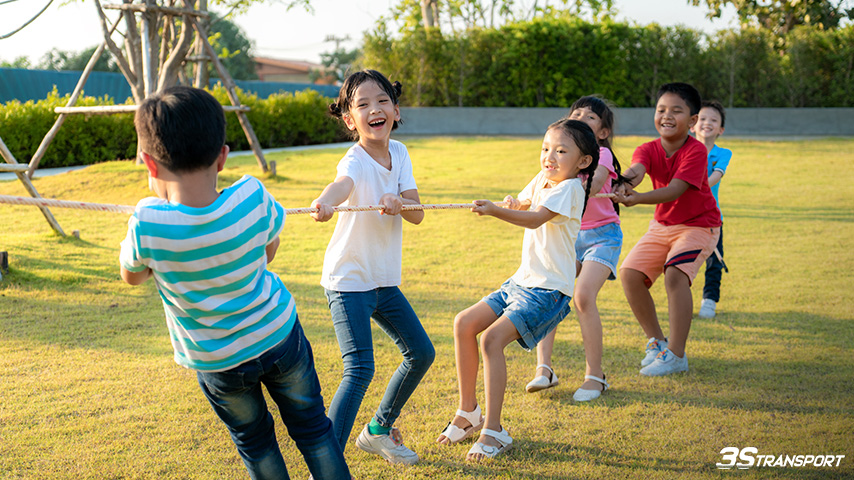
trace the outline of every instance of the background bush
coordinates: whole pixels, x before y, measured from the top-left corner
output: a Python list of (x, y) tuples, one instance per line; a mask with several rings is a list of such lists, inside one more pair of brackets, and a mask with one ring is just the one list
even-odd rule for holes
[(683, 27), (641, 26), (609, 21), (591, 23), (576, 17), (539, 17), (529, 21), (512, 23), (494, 29), (474, 28), (450, 34), (417, 26), (393, 35), (382, 25), (366, 35), (360, 67), (375, 68), (404, 83), (403, 105), (415, 106), (567, 107), (580, 96), (596, 92), (613, 101), (619, 107), (651, 107), (658, 85), (672, 81), (692, 82), (706, 98), (717, 98), (731, 107), (854, 107), (854, 25), (830, 31), (813, 26), (798, 27), (782, 37), (756, 27), (721, 31), (711, 35)]
[[(247, 94), (237, 89), (240, 102), (252, 109), (247, 115), (263, 148), (325, 143), (346, 138), (337, 121), (326, 114), (326, 107), (332, 100), (313, 90), (293, 93), (274, 94), (265, 99), (259, 99), (255, 94)], [(109, 160), (134, 158), (136, 154), (136, 140), (132, 114), (110, 115), (69, 115), (39, 164), (39, 168), (86, 165)], [(55, 107), (67, 105), (69, 95), (60, 97), (55, 90), (42, 100), (25, 102), (13, 101), (0, 105), (0, 136), (18, 161), (23, 164), (29, 162), (46, 134), (56, 121)], [(235, 113), (229, 111), (226, 115), (227, 125), (227, 143), (233, 151), (249, 149), (249, 144)], [(96, 98), (83, 96), (78, 101), (76, 106), (114, 105), (114, 99), (107, 97)], [(230, 105), (224, 86), (216, 86), (211, 93), (223, 104)]]

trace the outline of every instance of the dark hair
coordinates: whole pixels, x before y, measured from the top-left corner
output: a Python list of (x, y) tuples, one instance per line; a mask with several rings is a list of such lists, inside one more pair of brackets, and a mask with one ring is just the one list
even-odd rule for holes
[[(598, 165), (599, 159), (599, 145), (591, 127), (582, 121), (566, 119), (562, 119), (551, 124), (547, 130), (558, 129), (562, 130), (567, 136), (571, 137), (583, 155), (589, 155), (593, 158), (590, 164), (578, 173), (585, 174), (591, 179)], [(588, 181), (585, 187), (585, 196), (582, 214), (586, 211), (587, 204), (590, 193), (590, 181)]]
[(695, 87), (687, 83), (674, 82), (662, 85), (659, 89), (656, 96), (656, 103), (666, 93), (672, 93), (677, 95), (687, 103), (691, 116), (698, 114), (702, 104), (701, 96)]
[(724, 128), (725, 124), (725, 117), (726, 119), (725, 111), (723, 105), (719, 101), (715, 100), (705, 100), (701, 102), (701, 108), (712, 108), (718, 111), (721, 118), (721, 128)]
[[(402, 84), (397, 81), (391, 83), (383, 74), (375, 70), (367, 69), (350, 74), (345, 80), (339, 91), (339, 95), (337, 100), (330, 104), (328, 108), (330, 115), (339, 119), (348, 114), (357, 89), (361, 84), (371, 81), (375, 82), (381, 89), (387, 93), (395, 105), (399, 105), (399, 98), (402, 93)], [(391, 129), (396, 130), (403, 120), (395, 120)], [(352, 138), (358, 138), (358, 132), (354, 130), (352, 133)]]
[(146, 153), (171, 172), (180, 173), (190, 172), (208, 167), (215, 162), (225, 143), (225, 117), (221, 104), (209, 93), (200, 89), (183, 86), (175, 86), (167, 89), (144, 100), (137, 109), (134, 120), (140, 150)]
[[(605, 139), (596, 138), (599, 145), (606, 148), (611, 152), (613, 159), (613, 166), (618, 178), (621, 179), (621, 166), (613, 150), (612, 144), (614, 136), (615, 122), (615, 117), (612, 104), (603, 98), (595, 94), (582, 97), (575, 101), (570, 108), (570, 114), (577, 109), (587, 107), (601, 119), (602, 128), (608, 128), (609, 134)], [(613, 203), (615, 211), (619, 215), (620, 212), (618, 203)], [(592, 175), (587, 182), (592, 181)]]

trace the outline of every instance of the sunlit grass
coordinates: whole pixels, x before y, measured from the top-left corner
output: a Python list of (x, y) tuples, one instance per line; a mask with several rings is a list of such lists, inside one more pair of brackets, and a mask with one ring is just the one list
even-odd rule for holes
[[(502, 422), (516, 439), (517, 449), (497, 461), (475, 466), (463, 462), (470, 442), (448, 448), (432, 443), (456, 409), (452, 316), (500, 285), (519, 265), (522, 230), (491, 218), (479, 218), (463, 210), (428, 212), (423, 225), (404, 227), (403, 287), (436, 346), (438, 359), (396, 423), (424, 461), (410, 468), (392, 467), (348, 444), (346, 455), (356, 478), (444, 479), (449, 478), (721, 478), (838, 478), (853, 475), (854, 385), (854, 252), (854, 187), (847, 167), (854, 162), (854, 140), (767, 141), (722, 139), (719, 144), (735, 151), (721, 190), (727, 264), (717, 320), (695, 320), (688, 345), (691, 372), (666, 378), (646, 378), (637, 374), (644, 338), (627, 305), (618, 281), (607, 283), (598, 297), (604, 330), (604, 367), (613, 388), (591, 404), (575, 404), (571, 397), (583, 378), (583, 346), (574, 313), (559, 327), (554, 364), (562, 383), (556, 389), (533, 395), (523, 392), (537, 362), (534, 355), (511, 345), (507, 350), (509, 382)], [(193, 373), (174, 364), (161, 305), (152, 282), (133, 288), (119, 281), (117, 256), (126, 228), (126, 215), (63, 209), (51, 210), (67, 233), (79, 229), (82, 239), (56, 237), (34, 207), (0, 205), (0, 250), (10, 252), (10, 270), (0, 287), (0, 478), (25, 479), (147, 478), (168, 479), (247, 478), (227, 433), (200, 392)], [(540, 138), (406, 138), (424, 203), (453, 203), (516, 194), (536, 172)], [(319, 279), (325, 248), (334, 226), (295, 215), (288, 218), (273, 268), (295, 295), (328, 403), (340, 379), (341, 360)], [(253, 156), (230, 159), (219, 183), (224, 187), (245, 174), (257, 175), (285, 207), (307, 206), (333, 177), (343, 149), (268, 154), (278, 165), (278, 178), (261, 175)], [(45, 197), (131, 205), (148, 194), (145, 170), (128, 162), (110, 162), (34, 182)], [(724, 446), (756, 447), (762, 455), (830, 454), (847, 455), (838, 469), (759, 469), (719, 472), (715, 467)], [(375, 328), (377, 372), (358, 417), (354, 435), (369, 420), (400, 357), (391, 341)], [(653, 207), (623, 208), (624, 256), (646, 229)], [(303, 461), (279, 422), (278, 435), (292, 478), (308, 478)], [(628, 167), (633, 149), (647, 138), (619, 137), (615, 154)], [(652, 288), (662, 323), (666, 326), (666, 298), (661, 284)], [(0, 194), (26, 195), (19, 182), (0, 182)], [(695, 306), (699, 301), (702, 272), (694, 291)]]

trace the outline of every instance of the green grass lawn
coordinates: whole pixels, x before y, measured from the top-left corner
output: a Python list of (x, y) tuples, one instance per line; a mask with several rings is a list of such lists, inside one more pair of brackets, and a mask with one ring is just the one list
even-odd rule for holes
[[(735, 152), (721, 188), (727, 265), (716, 320), (695, 319), (687, 347), (691, 371), (662, 379), (637, 374), (645, 340), (617, 282), (608, 282), (598, 296), (604, 331), (604, 369), (613, 388), (591, 404), (575, 404), (571, 397), (584, 375), (583, 345), (574, 312), (558, 329), (554, 361), (561, 385), (534, 395), (523, 391), (535, 368), (536, 356), (513, 345), (506, 348), (509, 380), (502, 423), (516, 439), (515, 450), (492, 463), (469, 465), (463, 460), (471, 441), (447, 448), (433, 442), (457, 409), (452, 330), (453, 316), (499, 286), (518, 267), (523, 230), (492, 218), (480, 218), (464, 210), (429, 212), (421, 226), (404, 226), (403, 288), (436, 346), (438, 359), (396, 423), (423, 462), (408, 468), (393, 467), (357, 449), (351, 441), (369, 420), (400, 357), (392, 342), (375, 327), (377, 370), (345, 453), (356, 479), (773, 478), (851, 478), (854, 474), (854, 217), (851, 166), (854, 162), (854, 139), (787, 141), (723, 139), (719, 144)], [(66, 231), (81, 230), (81, 239), (56, 237), (36, 207), (0, 205), (0, 250), (10, 252), (10, 271), (0, 286), (0, 479), (239, 479), (247, 476), (228, 435), (199, 390), (194, 373), (174, 364), (160, 302), (152, 281), (135, 288), (120, 282), (117, 256), (126, 231), (126, 215), (65, 209), (51, 210)], [(517, 194), (538, 170), (539, 138), (406, 138), (423, 203), (452, 203)], [(323, 255), (335, 221), (318, 225), (305, 214), (288, 217), (276, 259), (271, 265), (295, 296), (328, 404), (341, 377), (340, 356), (319, 279)], [(333, 177), (343, 149), (269, 154), (278, 162), (278, 178), (262, 177), (253, 157), (231, 159), (219, 180), (224, 187), (245, 174), (257, 175), (285, 207), (307, 206)], [(131, 205), (148, 194), (145, 169), (128, 162), (110, 162), (34, 182), (44, 197)], [(755, 468), (743, 471), (715, 469), (722, 448), (755, 447), (763, 455), (846, 455), (838, 468)], [(623, 209), (624, 256), (645, 231), (654, 208), (641, 206)], [(280, 443), (293, 479), (309, 477), (301, 457), (278, 421)], [(633, 149), (647, 138), (618, 137), (617, 157), (627, 166)], [(660, 281), (652, 289), (666, 333), (666, 298)], [(19, 182), (0, 182), (0, 194), (26, 195)], [(694, 291), (695, 311), (699, 308), (702, 271)]]

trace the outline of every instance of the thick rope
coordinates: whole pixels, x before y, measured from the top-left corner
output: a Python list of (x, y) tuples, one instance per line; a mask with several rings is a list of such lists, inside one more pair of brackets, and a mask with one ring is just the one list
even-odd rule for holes
[[(135, 207), (130, 205), (107, 204), (40, 198), (0, 195), (0, 203), (16, 205), (31, 205), (49, 207), (79, 209), (130, 214), (134, 213)], [(460, 209), (471, 208), (476, 206), (472, 203), (455, 203), (451, 204), (429, 204), (403, 205), (401, 211), (433, 210)], [(333, 207), (335, 212), (351, 212), (380, 211), (385, 208), (380, 205), (365, 205), (361, 206), (339, 206)], [(286, 214), (290, 215), (307, 214), (317, 212), (318, 208), (308, 207), (285, 209)], [(607, 196), (613, 196), (613, 194), (597, 194), (596, 197)]]

